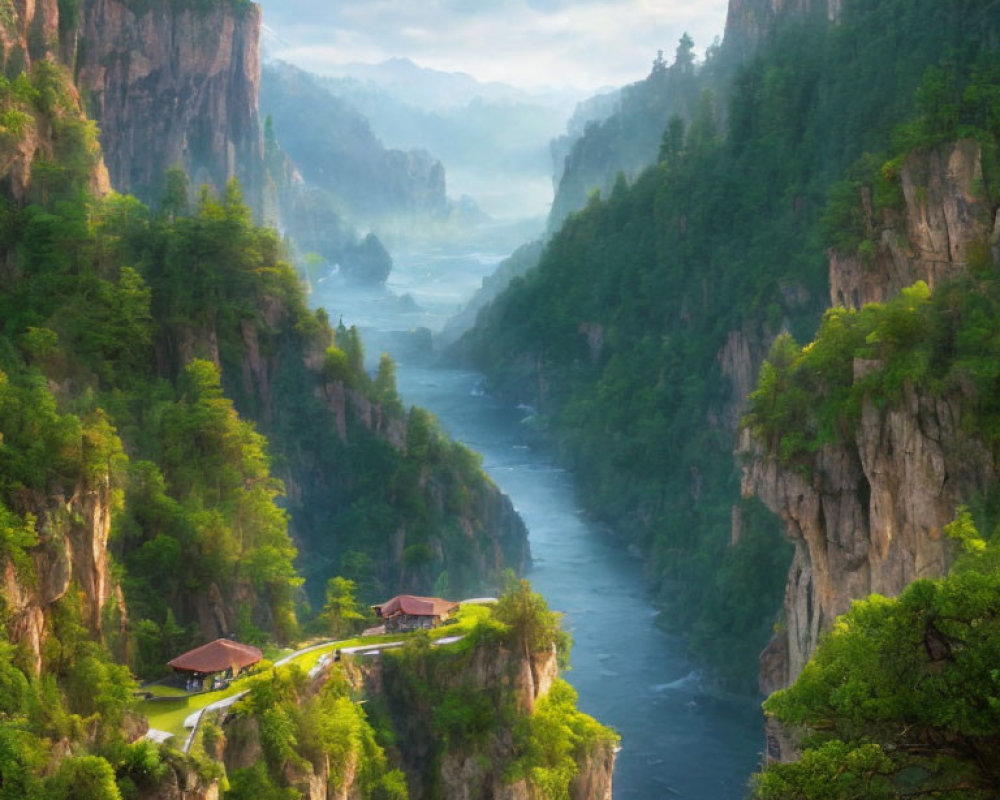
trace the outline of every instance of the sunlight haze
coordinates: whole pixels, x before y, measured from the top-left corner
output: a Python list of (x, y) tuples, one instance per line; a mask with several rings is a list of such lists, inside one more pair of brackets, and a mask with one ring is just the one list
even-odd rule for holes
[(724, 31), (726, 0), (661, 0), (507, 0), (475, 3), (447, 0), (416, 4), (402, 0), (349, 0), (335, 4), (322, 0), (263, 0), (264, 21), (268, 31), (268, 55), (319, 73), (349, 62), (376, 63), (395, 57), (408, 58), (422, 66), (449, 72), (465, 72), (479, 80), (501, 82), (525, 88), (568, 87), (591, 91), (600, 87), (622, 85), (645, 77), (658, 49), (670, 56), (684, 31), (691, 35), (700, 54)]

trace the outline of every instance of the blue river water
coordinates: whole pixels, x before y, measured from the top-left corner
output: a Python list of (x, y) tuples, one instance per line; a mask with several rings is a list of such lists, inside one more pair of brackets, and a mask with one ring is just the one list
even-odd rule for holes
[(554, 609), (561, 611), (574, 640), (570, 671), (565, 676), (578, 692), (581, 709), (618, 730), (623, 738), (615, 773), (614, 800), (655, 800), (674, 798), (698, 800), (738, 800), (745, 797), (748, 778), (759, 764), (763, 741), (759, 698), (729, 695), (715, 690), (686, 659), (682, 641), (663, 632), (644, 585), (641, 563), (608, 533), (587, 519), (574, 494), (572, 476), (554, 464), (548, 453), (528, 445), (524, 423), (531, 409), (508, 407), (485, 392), (481, 374), (432, 365), (413, 344), (422, 340), (406, 333), (417, 326), (437, 331), (500, 259), (494, 254), (430, 253), (399, 259), (386, 291), (348, 292), (332, 283), (318, 285), (313, 302), (327, 308), (332, 318), (361, 328), (370, 360), (385, 350), (396, 359), (398, 386), (405, 402), (429, 408), (452, 436), (482, 454), (485, 471), (512, 500), (528, 529), (533, 561), (528, 577)]

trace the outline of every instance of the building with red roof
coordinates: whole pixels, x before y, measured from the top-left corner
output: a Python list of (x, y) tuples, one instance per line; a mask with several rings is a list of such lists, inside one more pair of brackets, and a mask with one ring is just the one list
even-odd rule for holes
[(399, 595), (381, 604), (371, 607), (380, 619), (385, 620), (386, 631), (403, 631), (421, 628), (433, 628), (449, 618), (460, 607), (459, 603), (442, 599), (407, 595)]
[(170, 661), (168, 665), (178, 672), (187, 673), (194, 677), (201, 678), (218, 673), (229, 672), (230, 676), (234, 677), (263, 659), (262, 651), (255, 647), (225, 639), (218, 639), (182, 654)]

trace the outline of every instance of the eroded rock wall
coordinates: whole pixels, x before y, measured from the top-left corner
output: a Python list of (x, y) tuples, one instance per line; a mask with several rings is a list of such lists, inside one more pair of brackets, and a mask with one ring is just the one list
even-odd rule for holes
[(145, 201), (157, 201), (164, 169), (175, 165), (185, 168), (195, 186), (206, 183), (219, 190), (233, 177), (240, 179), (248, 203), (259, 211), (263, 204), (263, 145), (257, 105), (260, 70), (259, 44), (262, 14), (258, 5), (235, 0), (204, 4), (159, 0), (133, 4), (120, 0), (84, 0), (76, 48), (76, 81), (86, 100), (88, 113), (99, 123), (105, 159), (115, 190), (135, 194)]
[[(792, 684), (815, 649), (821, 634), (857, 599), (872, 593), (896, 596), (915, 578), (943, 576), (951, 560), (950, 544), (942, 538), (942, 528), (954, 518), (956, 507), (985, 490), (998, 477), (994, 456), (962, 418), (973, 399), (957, 391), (942, 397), (908, 384), (900, 401), (889, 404), (871, 394), (864, 399), (859, 422), (847, 438), (818, 450), (807, 464), (784, 464), (744, 429), (738, 450), (743, 461), (743, 494), (756, 495), (783, 519), (796, 551), (786, 587), (782, 625), (761, 659), (761, 690), (768, 693)], [(975, 249), (996, 245), (992, 210), (983, 198), (982, 155), (979, 143), (967, 139), (910, 155), (902, 166), (903, 207), (885, 212), (878, 224), (875, 257), (830, 255), (831, 303), (853, 307), (886, 300), (919, 279), (931, 285), (964, 272)], [(857, 381), (882, 364), (858, 359), (853, 368)], [(873, 230), (877, 228), (868, 195), (858, 199)]]
[(883, 408), (871, 396), (865, 400), (860, 424), (851, 440), (821, 448), (807, 468), (784, 466), (743, 433), (742, 450), (750, 458), (743, 475), (743, 493), (756, 495), (783, 519), (796, 551), (786, 587), (783, 627), (763, 656), (761, 690), (768, 693), (793, 683), (813, 652), (820, 637), (838, 615), (846, 612), (852, 600), (876, 593), (895, 597), (915, 578), (941, 576), (948, 569), (951, 553), (941, 529), (953, 519), (956, 507), (996, 479), (996, 464), (973, 432), (962, 429), (963, 398), (932, 398), (908, 386), (899, 407)]
[(122, 613), (121, 624), (126, 624), (120, 592), (113, 579), (107, 546), (111, 520), (111, 489), (107, 479), (96, 487), (81, 488), (68, 500), (62, 497), (39, 499), (34, 508), (38, 545), (32, 549), (33, 575), (18, 570), (8, 557), (3, 560), (0, 589), (9, 619), (7, 630), (13, 642), (23, 647), (28, 655), (36, 675), (42, 672), (44, 644), (51, 630), (50, 609), (72, 589), (79, 592), (83, 622), (96, 637), (105, 635), (103, 612), (111, 602), (117, 602)]
[(830, 305), (856, 309), (871, 302), (884, 302), (918, 280), (923, 280), (932, 289), (941, 281), (954, 276), (966, 268), (971, 250), (989, 240), (994, 222), (983, 192), (982, 146), (976, 140), (967, 139), (911, 154), (904, 162), (900, 174), (904, 204), (901, 210), (888, 210), (879, 214), (873, 211), (870, 197), (866, 192), (859, 199), (866, 225), (876, 243), (874, 252), (867, 255), (830, 253)]
[[(410, 659), (401, 665), (388, 658), (370, 662), (363, 667), (365, 693), (386, 703), (397, 735), (396, 749), (408, 778), (411, 800), (419, 800), (432, 795), (447, 800), (478, 800), (485, 797), (500, 800), (528, 800), (536, 795), (526, 778), (511, 780), (507, 772), (518, 756), (513, 733), (508, 726), (512, 708), (517, 718), (532, 714), (538, 701), (547, 695), (559, 673), (555, 649), (526, 655), (497, 644), (479, 646), (465, 659), (444, 667), (436, 661), (431, 664)], [(475, 741), (451, 741), (438, 752), (439, 743), (434, 732), (434, 703), (452, 691), (485, 698), (496, 706), (497, 727)], [(577, 772), (569, 788), (569, 800), (610, 800), (616, 749), (612, 743), (600, 744), (577, 759)], [(430, 694), (413, 693), (410, 676), (404, 670), (417, 671), (418, 680), (430, 687)], [(437, 763), (436, 774), (428, 774), (427, 765)]]

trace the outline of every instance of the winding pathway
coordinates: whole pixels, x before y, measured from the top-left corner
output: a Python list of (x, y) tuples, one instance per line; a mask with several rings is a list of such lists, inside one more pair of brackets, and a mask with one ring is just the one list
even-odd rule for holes
[[(191, 729), (183, 748), (185, 755), (189, 752), (205, 713), (229, 708), (246, 695), (250, 691), (246, 689), (209, 704), (191, 714), (184, 720), (183, 727)], [(405, 641), (401, 640), (393, 642), (369, 644), (342, 648), (340, 652), (344, 655), (378, 655), (384, 650), (404, 647)], [(335, 640), (320, 643), (298, 650), (274, 662), (273, 668), (284, 666), (305, 655), (320, 649), (335, 648), (339, 642)], [(316, 677), (330, 660), (330, 654), (325, 654), (309, 672), (310, 679)], [(431, 642), (432, 646), (438, 646), (455, 643), (463, 639), (464, 635), (441, 637)], [(151, 728), (145, 736), (155, 741), (165, 741), (171, 734)]]

